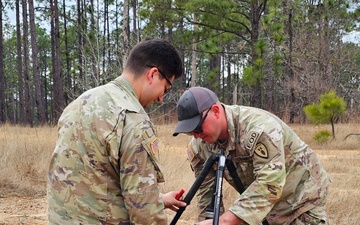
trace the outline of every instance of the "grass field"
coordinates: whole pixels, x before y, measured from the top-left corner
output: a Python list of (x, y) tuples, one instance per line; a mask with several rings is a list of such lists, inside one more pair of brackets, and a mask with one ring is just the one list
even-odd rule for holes
[[(47, 208), (45, 200), (46, 175), (50, 157), (54, 148), (56, 137), (56, 127), (43, 127), (35, 128), (12, 126), (7, 124), (0, 127), (0, 224), (32, 224), (36, 225), (47, 224)], [(330, 126), (316, 127), (312, 125), (291, 125), (304, 141), (308, 143), (317, 153), (323, 165), (330, 175), (332, 180), (330, 191), (330, 196), (327, 206), (330, 224), (343, 225), (359, 224), (360, 214), (357, 209), (360, 197), (360, 135), (351, 135), (345, 141), (344, 138), (351, 133), (360, 133), (359, 124), (336, 124), (336, 139), (323, 144), (319, 144), (312, 140), (313, 133), (325, 129), (330, 130)], [(161, 187), (164, 192), (182, 189), (189, 190), (195, 180), (186, 158), (185, 150), (190, 137), (183, 135), (176, 137), (170, 136), (175, 125), (157, 125), (157, 130), (160, 141), (160, 159), (166, 182)], [(196, 219), (196, 199), (195, 197), (180, 218), (177, 224), (193, 224)], [(223, 195), (225, 207), (232, 203), (237, 193), (224, 182)], [(170, 222), (175, 214), (167, 209)]]

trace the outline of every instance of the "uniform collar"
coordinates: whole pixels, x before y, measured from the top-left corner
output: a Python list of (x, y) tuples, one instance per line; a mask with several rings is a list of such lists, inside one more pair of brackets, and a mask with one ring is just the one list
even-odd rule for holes
[(137, 112), (138, 112), (141, 110), (145, 111), (143, 107), (140, 103), (135, 91), (132, 85), (125, 77), (121, 76), (120, 76), (115, 79), (111, 81), (111, 82), (121, 89), (126, 92), (130, 99), (129, 100), (132, 98), (131, 102), (135, 106), (131, 108), (133, 110)]
[(117, 77), (115, 80), (111, 81), (116, 85), (120, 87), (123, 87), (124, 88), (129, 92), (135, 97), (137, 98), (136, 92), (135, 91), (133, 87), (129, 81), (124, 77), (122, 76)]

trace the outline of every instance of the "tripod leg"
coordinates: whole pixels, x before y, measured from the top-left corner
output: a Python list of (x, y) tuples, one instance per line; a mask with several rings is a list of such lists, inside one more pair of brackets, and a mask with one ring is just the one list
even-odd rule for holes
[(209, 219), (213, 219), (214, 215), (214, 207), (215, 197), (214, 190), (216, 190), (216, 186), (217, 184), (216, 179), (217, 181), (217, 173), (215, 176), (215, 181), (214, 179), (212, 190), (213, 194), (212, 195), (212, 199), (210, 204), (205, 210), (205, 220)]
[(215, 197), (214, 204), (214, 208), (213, 213), (214, 211), (213, 225), (218, 225), (219, 223), (220, 211), (222, 195), (222, 188), (224, 169), (225, 171), (226, 158), (224, 155), (224, 151), (222, 150), (221, 154), (218, 161), (218, 165), (216, 179), (216, 185), (214, 199)]
[[(208, 174), (213, 165), (219, 157), (218, 155), (213, 155), (207, 159), (201, 172), (190, 189), (188, 193), (185, 197), (183, 201), (187, 203), (188, 206), (196, 193), (202, 183)], [(171, 222), (170, 225), (175, 225), (178, 220), (184, 211), (186, 207), (181, 207), (179, 209), (174, 217)]]
[(236, 171), (236, 169), (230, 157), (229, 156), (226, 160), (227, 169), (228, 169), (230, 175), (233, 179), (235, 185), (237, 189), (237, 190), (240, 194), (244, 192), (245, 190), (245, 189)]

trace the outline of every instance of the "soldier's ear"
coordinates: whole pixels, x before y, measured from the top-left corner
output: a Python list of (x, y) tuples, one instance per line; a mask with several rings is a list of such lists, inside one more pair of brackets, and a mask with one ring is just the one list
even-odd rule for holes
[(218, 120), (219, 116), (220, 118), (220, 111), (221, 113), (220, 108), (217, 104), (216, 104), (212, 106), (211, 109), (212, 112)]
[(146, 76), (147, 80), (149, 83), (150, 85), (152, 83), (154, 76), (155, 71), (154, 70), (156, 69), (152, 68), (151, 68), (147, 71)]

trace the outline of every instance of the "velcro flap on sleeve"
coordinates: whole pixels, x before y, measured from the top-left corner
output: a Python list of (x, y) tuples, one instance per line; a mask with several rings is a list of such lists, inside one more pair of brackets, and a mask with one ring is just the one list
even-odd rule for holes
[(148, 132), (145, 132), (143, 136), (144, 139), (141, 144), (147, 152), (152, 163), (153, 163), (157, 176), (158, 183), (159, 182), (164, 182), (164, 177), (162, 173), (156, 156), (158, 155), (158, 139), (153, 133), (150, 136)]

